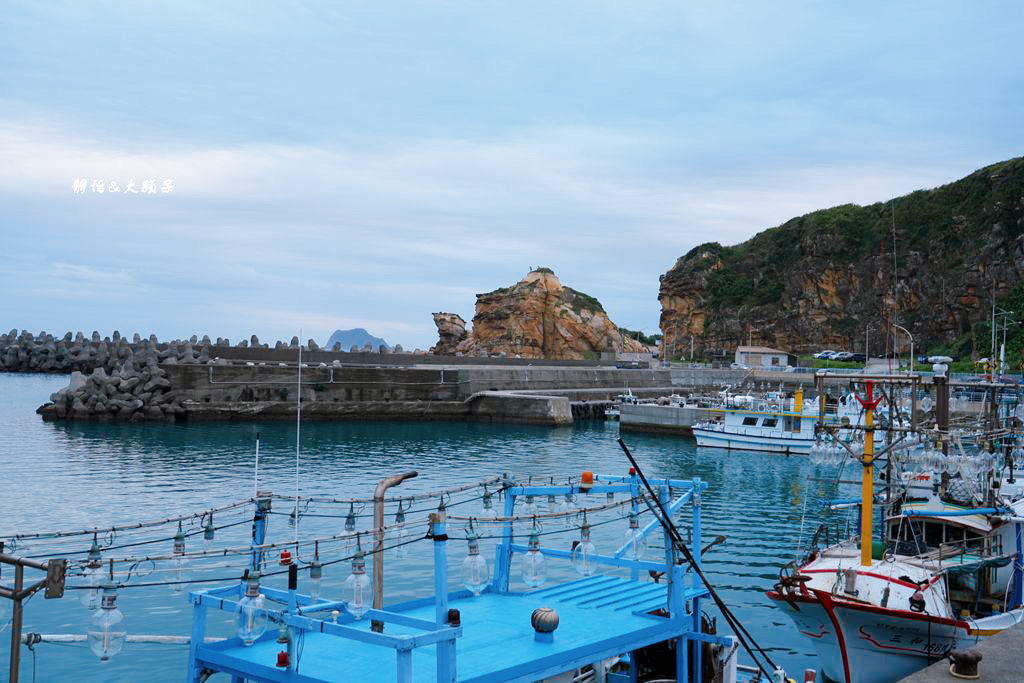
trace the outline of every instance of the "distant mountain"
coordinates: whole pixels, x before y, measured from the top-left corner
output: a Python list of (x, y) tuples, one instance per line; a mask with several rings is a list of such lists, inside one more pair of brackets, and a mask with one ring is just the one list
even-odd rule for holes
[(365, 344), (369, 341), (375, 351), (381, 345), (391, 348), (384, 339), (376, 337), (370, 334), (364, 328), (357, 328), (349, 330), (336, 330), (330, 337), (325, 346), (329, 351), (333, 347), (335, 343), (340, 342), (341, 350), (345, 351), (349, 351), (353, 344), (362, 349)]

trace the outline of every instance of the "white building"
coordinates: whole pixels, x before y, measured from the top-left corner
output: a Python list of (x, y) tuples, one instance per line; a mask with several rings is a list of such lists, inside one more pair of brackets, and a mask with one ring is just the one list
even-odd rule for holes
[[(740, 346), (736, 349), (735, 356), (735, 363), (753, 368), (760, 367), (774, 367), (772, 366), (784, 367), (790, 363), (790, 354), (784, 351), (761, 346)], [(795, 357), (793, 361), (795, 364)]]

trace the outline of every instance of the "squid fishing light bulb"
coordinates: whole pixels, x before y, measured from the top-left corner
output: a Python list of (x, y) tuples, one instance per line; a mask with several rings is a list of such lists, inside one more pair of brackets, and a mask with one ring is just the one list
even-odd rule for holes
[(121, 651), (125, 642), (126, 634), (123, 615), (117, 607), (117, 593), (113, 582), (103, 584), (100, 608), (95, 611), (87, 629), (87, 642), (90, 649), (102, 662), (107, 662)]
[[(97, 609), (100, 605), (100, 585), (102, 581), (103, 574), (100, 550), (95, 538), (95, 536), (87, 557), (87, 563), (83, 571), (83, 578), (89, 589), (83, 590), (80, 599), (82, 606), (91, 611)], [(1, 601), (6, 604), (6, 600)]]
[(525, 495), (523, 501), (523, 506), (520, 512), (520, 516), (536, 516), (539, 511), (535, 501), (535, 497), (532, 495)]
[(571, 553), (571, 557), (572, 563), (577, 573), (583, 576), (592, 576), (596, 571), (596, 564), (592, 561), (592, 557), (597, 553), (594, 545), (590, 539), (590, 524), (585, 518), (581, 530), (581, 537), (579, 541), (575, 543)]
[(268, 616), (263, 595), (260, 593), (259, 574), (254, 574), (248, 577), (245, 594), (238, 604), (237, 634), (244, 646), (250, 646), (265, 633), (268, 623)]
[(482, 501), (482, 509), (479, 511), (478, 516), (483, 519), (496, 519), (497, 514), (493, 506), (493, 494), (485, 490)]
[(215, 528), (213, 524), (213, 517), (212, 513), (208, 518), (207, 522), (204, 528), (203, 539), (203, 545), (204, 551), (209, 551), (213, 550), (215, 543)]
[(485, 559), (480, 553), (478, 536), (471, 526), (467, 534), (468, 548), (468, 553), (463, 562), (463, 585), (477, 597), (490, 581), (490, 573), (488, 564)]
[(566, 527), (572, 527), (572, 514), (576, 511), (576, 507), (574, 503), (574, 497), (570, 490), (570, 492), (566, 493), (562, 501), (558, 506), (557, 511), (559, 514), (564, 515), (563, 522)]
[(315, 542), (314, 557), (309, 566), (310, 576), (310, 583), (309, 594), (312, 603), (318, 602), (321, 588), (322, 570), (322, 564), (319, 560), (318, 547), (319, 542)]
[(521, 567), (521, 574), (523, 582), (530, 588), (535, 588), (543, 585), (546, 579), (546, 572), (545, 559), (539, 548), (539, 537), (536, 527), (530, 532), (528, 543), (528, 550), (523, 556)]
[(636, 560), (641, 559), (645, 552), (647, 547), (647, 542), (646, 538), (642, 536), (639, 526), (638, 515), (634, 512), (629, 513), (629, 528), (625, 531), (624, 544), (627, 547), (623, 557), (629, 560)]
[(405, 511), (403, 507), (403, 503), (400, 499), (399, 507), (396, 513), (394, 521), (397, 528), (395, 534), (395, 540), (394, 555), (396, 559), (402, 559), (406, 554), (406, 550), (405, 543), (408, 537), (408, 530), (405, 524), (406, 520)]
[(188, 558), (185, 554), (185, 536), (179, 521), (178, 531), (174, 537), (171, 588), (173, 592), (178, 593), (182, 592), (186, 584), (188, 568), (190, 563)]
[(370, 607), (367, 601), (371, 587), (371, 582), (365, 571), (365, 554), (360, 548), (352, 559), (352, 572), (345, 581), (344, 588), (347, 598), (344, 604), (347, 611), (352, 614), (355, 619), (360, 619)]

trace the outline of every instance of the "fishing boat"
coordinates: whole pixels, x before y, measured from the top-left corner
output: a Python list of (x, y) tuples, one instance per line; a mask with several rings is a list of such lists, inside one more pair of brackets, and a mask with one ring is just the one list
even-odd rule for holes
[[(790, 399), (782, 392), (769, 392), (760, 397), (749, 395), (724, 395), (719, 405), (708, 409), (716, 415), (710, 420), (693, 425), (692, 430), (698, 446), (795, 454), (808, 454), (816, 442), (815, 429), (818, 401), (811, 399), (805, 400), (803, 392), (799, 388)], [(828, 413), (829, 421), (842, 428), (833, 438), (848, 440), (853, 439), (857, 433), (844, 428), (862, 420), (862, 413), (850, 395), (844, 395), (837, 401), (835, 413)]]
[[(812, 641), (826, 678), (847, 683), (885, 683), (902, 678), (950, 653), (1024, 621), (1024, 558), (1021, 525), (1024, 520), (1024, 498), (1008, 499), (1001, 493), (1000, 459), (987, 449), (968, 452), (945, 423), (926, 432), (933, 444), (926, 449), (903, 447), (906, 435), (887, 449), (887, 474), (897, 474), (902, 486), (887, 486), (891, 495), (878, 502), (874, 497), (875, 439), (865, 439), (863, 450), (849, 449), (862, 465), (861, 497), (828, 502), (830, 508), (857, 508), (860, 529), (873, 529), (873, 509), (880, 501), (886, 511), (881, 539), (875, 540), (873, 534), (831, 535), (827, 526), (818, 527), (806, 555), (782, 568), (779, 580), (767, 595), (795, 623), (800, 633)], [(874, 432), (874, 411), (880, 400), (873, 396), (873, 381), (866, 379), (865, 431)], [(1001, 430), (999, 448), (1016, 449), (1016, 435)], [(960, 454), (947, 452), (955, 444)]]

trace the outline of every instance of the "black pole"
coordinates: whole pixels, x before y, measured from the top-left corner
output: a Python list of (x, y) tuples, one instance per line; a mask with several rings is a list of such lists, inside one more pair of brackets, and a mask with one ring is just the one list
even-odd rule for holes
[(710, 596), (736, 634), (740, 642), (762, 672), (771, 679), (771, 673), (761, 664), (747, 640), (749, 640), (773, 670), (778, 668), (767, 653), (761, 648), (724, 603), (698, 565), (689, 548), (683, 540), (677, 528), (636, 461), (621, 437), (618, 442), (646, 489), (650, 497), (657, 504), (658, 512), (648, 500), (644, 500), (649, 508), (672, 539), (675, 546), (680, 550), (708, 591)]

